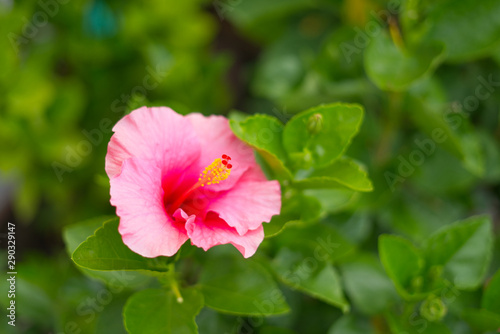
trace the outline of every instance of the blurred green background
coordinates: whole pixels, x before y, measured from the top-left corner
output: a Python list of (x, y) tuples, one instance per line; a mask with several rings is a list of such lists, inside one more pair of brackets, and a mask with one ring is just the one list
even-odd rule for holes
[[(115, 214), (109, 203), (109, 181), (104, 171), (104, 159), (112, 125), (128, 112), (142, 105), (165, 105), (181, 113), (223, 114), (238, 118), (239, 112), (271, 114), (284, 122), (298, 112), (325, 102), (357, 102), (367, 110), (363, 124), (348, 153), (366, 164), (375, 192), (350, 198), (325, 209), (324, 219), (331, 221), (366, 254), (376, 254), (376, 237), (383, 232), (402, 234), (417, 243), (442, 226), (475, 214), (489, 214), (497, 231), (492, 269), (500, 266), (498, 230), (500, 215), (500, 1), (403, 0), (399, 1), (365, 0), (203, 0), (122, 2), (113, 0), (59, 0), (24, 1), (0, 0), (0, 224), (16, 223), (18, 286), (18, 333), (73, 333), (66, 325), (74, 322), (83, 333), (115, 333), (107, 327), (113, 318), (118, 322), (127, 291), (123, 291), (92, 316), (81, 314), (82, 301), (99, 293), (103, 283), (84, 277), (70, 261), (62, 240), (62, 227), (99, 215)], [(325, 333), (341, 315), (321, 305), (303, 312), (289, 327), (299, 333)], [(200, 322), (213, 329), (215, 315), (202, 313)], [(467, 325), (458, 323), (452, 333), (469, 333)], [(223, 319), (231, 329), (241, 320), (229, 317)], [(365, 316), (373, 328), (377, 328), (377, 317)], [(354, 301), (356, 313), (368, 313)], [(217, 333), (201, 325), (200, 333)], [(2, 279), (2, 303), (7, 287)], [(8, 330), (3, 319), (0, 330)]]

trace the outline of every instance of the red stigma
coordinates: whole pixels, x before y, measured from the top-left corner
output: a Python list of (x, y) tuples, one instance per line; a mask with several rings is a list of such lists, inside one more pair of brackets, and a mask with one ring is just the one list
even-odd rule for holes
[(223, 154), (222, 157), (222, 164), (227, 167), (226, 168), (230, 169), (233, 166), (230, 164), (228, 164), (228, 161), (231, 160), (231, 157), (225, 154)]
[(222, 165), (224, 165), (227, 169), (231, 169), (232, 167), (232, 165), (227, 162), (232, 159), (231, 158), (231, 157), (225, 154), (223, 154), (221, 158), (222, 158), (222, 162), (221, 160)]

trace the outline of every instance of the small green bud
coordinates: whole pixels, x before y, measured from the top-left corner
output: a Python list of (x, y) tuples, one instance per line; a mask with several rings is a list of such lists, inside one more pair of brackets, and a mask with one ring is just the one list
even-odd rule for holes
[(324, 122), (323, 117), (321, 114), (317, 113), (309, 117), (307, 124), (307, 129), (310, 134), (317, 134), (322, 131)]
[(447, 313), (447, 307), (441, 299), (433, 295), (431, 295), (422, 303), (420, 309), (420, 313), (422, 317), (432, 322), (440, 321)]

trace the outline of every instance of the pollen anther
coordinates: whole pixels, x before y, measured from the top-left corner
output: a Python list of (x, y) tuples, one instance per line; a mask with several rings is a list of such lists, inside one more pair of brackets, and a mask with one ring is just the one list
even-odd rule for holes
[(225, 154), (222, 155), (222, 159), (220, 158), (215, 159), (210, 165), (206, 167), (204, 171), (200, 173), (199, 182), (201, 186), (213, 184), (217, 184), (224, 180), (228, 178), (230, 174), (230, 170), (232, 166), (231, 164), (228, 164), (228, 160), (231, 160), (231, 158)]

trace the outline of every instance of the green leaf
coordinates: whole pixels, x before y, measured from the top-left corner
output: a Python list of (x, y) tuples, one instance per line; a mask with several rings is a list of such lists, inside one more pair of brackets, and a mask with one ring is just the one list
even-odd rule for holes
[(398, 296), (393, 284), (389, 278), (385, 273), (379, 261), (374, 258), (367, 256), (357, 257), (355, 261), (342, 264), (341, 271), (347, 295), (355, 306), (364, 313), (370, 315), (382, 313), (398, 300)]
[(300, 223), (300, 221), (296, 220), (290, 220), (285, 217), (281, 215), (277, 215), (279, 216), (274, 216), (269, 224), (264, 224), (264, 230), (265, 236), (266, 238), (271, 237), (273, 237), (281, 233), (289, 224)]
[(365, 211), (359, 210), (354, 213), (350, 212), (343, 213), (327, 217), (328, 221), (334, 222), (336, 228), (346, 239), (355, 244), (360, 244), (364, 241), (369, 237), (371, 233), (373, 228), (372, 219), (372, 215)]
[(108, 221), (91, 236), (81, 244), (77, 248), (73, 253), (72, 258), (75, 263), (80, 266), (88, 269), (109, 271), (112, 270), (139, 270), (162, 271), (167, 271), (167, 262), (172, 261), (173, 258), (162, 257), (152, 258), (146, 258), (130, 250), (123, 242), (118, 230), (119, 219), (115, 218)]
[(288, 224), (304, 222), (306, 223), (314, 221), (319, 218), (321, 210), (321, 204), (314, 198), (298, 193), (293, 194), (289, 197), (288, 192), (285, 192), (283, 204), (280, 215), (273, 216), (272, 220), (267, 224), (263, 224), (266, 237), (271, 237), (276, 235), (283, 231), (283, 230)]
[[(461, 152), (459, 138), (453, 129), (455, 125), (452, 118), (456, 115), (449, 116), (444, 114), (443, 106), (445, 105), (448, 98), (440, 81), (432, 77), (418, 83), (409, 89), (406, 102), (404, 106), (413, 122), (430, 137), (435, 143), (440, 144), (453, 154), (460, 156)], [(434, 147), (429, 147), (429, 154), (434, 153)]]
[(412, 49), (401, 49), (404, 47), (395, 45), (391, 39), (388, 33), (384, 32), (373, 37), (372, 41), (365, 51), (364, 62), (366, 72), (370, 79), (382, 90), (399, 91), (403, 91), (419, 79), (431, 74), (442, 59), (443, 50), (443, 46), (439, 44), (420, 45)]
[(494, 312), (500, 315), (500, 271), (499, 269), (493, 277), (492, 277), (487, 286), (483, 295), (481, 303), (481, 307), (489, 311)]
[(210, 307), (218, 311), (232, 314), (249, 315), (261, 315), (266, 316), (285, 313), (290, 310), (284, 299), (283, 295), (270, 274), (259, 264), (251, 260), (246, 260), (239, 258), (227, 256), (219, 256), (210, 259), (204, 268), (200, 280), (201, 290), (205, 298), (205, 304)]
[(276, 246), (283, 247), (299, 251), (306, 256), (316, 258), (321, 258), (330, 263), (334, 262), (344, 257), (354, 250), (354, 245), (348, 241), (334, 228), (326, 224), (298, 224), (290, 224), (275, 241)]
[[(362, 318), (356, 317), (353, 315), (344, 315), (334, 323), (334, 325), (329, 329), (328, 334), (373, 334), (374, 332), (368, 321)], [(371, 302), (375, 300), (371, 300)]]
[(211, 308), (205, 307), (200, 312), (196, 318), (196, 323), (201, 330), (201, 334), (208, 333), (218, 333), (231, 334), (236, 333), (236, 329), (240, 326), (238, 318), (232, 316), (217, 312)]
[(273, 261), (272, 266), (280, 279), (289, 286), (339, 308), (344, 312), (348, 311), (350, 307), (344, 296), (339, 276), (337, 272), (331, 264), (325, 262), (326, 258), (322, 257), (318, 254), (314, 257), (308, 256), (304, 256), (301, 252), (293, 251), (288, 248), (282, 248)]
[(129, 298), (124, 308), (124, 320), (127, 331), (131, 334), (155, 334), (159, 333), (172, 334), (198, 334), (198, 328), (195, 321), (195, 316), (199, 313), (203, 306), (203, 296), (196, 288), (179, 289), (184, 301), (179, 303), (173, 292), (161, 289), (149, 289), (138, 292)]
[[(484, 0), (480, 2), (472, 0), (462, 0), (460, 1), (446, 0), (433, 3), (434, 7), (428, 10), (429, 14), (426, 20), (430, 27), (427, 37), (427, 39), (434, 39), (445, 43), (448, 59), (452, 61), (468, 61), (488, 54), (492, 49), (500, 40), (500, 2), (493, 0)], [(467, 22), (467, 24), (459, 24), (462, 22)]]
[(259, 334), (295, 334), (297, 333), (289, 329), (278, 327), (270, 326), (266, 326), (259, 330)]
[[(70, 225), (65, 227), (63, 231), (63, 238), (65, 242), (68, 253), (71, 256), (78, 246), (85, 241), (88, 237), (93, 235), (96, 230), (102, 226), (104, 222), (114, 219), (116, 217), (110, 216), (104, 216), (87, 220), (80, 223)], [(84, 268), (79, 266), (78, 268), (85, 274), (93, 278), (96, 278), (114, 286), (122, 286), (125, 288), (136, 288), (144, 284), (152, 278), (139, 272), (128, 272), (120, 270), (114, 271), (101, 271)]]
[(126, 300), (125, 296), (113, 296), (112, 300), (109, 304), (104, 306), (104, 309), (98, 315), (95, 326), (95, 334), (107, 334), (111, 333), (116, 334), (126, 334), (127, 332), (124, 326), (123, 315), (123, 310)]
[(383, 235), (379, 237), (379, 251), (381, 261), (388, 275), (394, 283), (399, 293), (406, 299), (411, 298), (412, 292), (410, 292), (414, 281), (421, 273), (424, 266), (424, 261), (418, 249), (409, 241), (401, 237), (390, 235)]
[(263, 158), (277, 176), (284, 179), (291, 179), (291, 174), (285, 165), (287, 157), (282, 144), (282, 135), (284, 126), (277, 118), (265, 115), (255, 115), (249, 117), (244, 120), (239, 122), (232, 120), (230, 122), (230, 126), (235, 135), (240, 139), (253, 147)]
[(475, 175), (480, 176), (484, 175), (485, 163), (482, 153), (482, 145), (479, 137), (464, 114), (452, 112), (449, 108), (445, 109), (446, 102), (447, 98), (443, 92), (443, 88), (437, 80), (426, 80), (414, 86), (409, 92), (407, 102), (404, 107), (409, 111), (408, 113), (417, 126), (428, 135), (429, 138), (418, 138), (414, 141), (417, 149), (429, 157), (439, 150), (439, 146), (443, 147), (462, 161), (463, 167)]
[(467, 309), (462, 315), (463, 319), (469, 323), (472, 327), (482, 331), (496, 331), (500, 326), (500, 318), (498, 314), (484, 309)]
[(297, 114), (287, 123), (283, 132), (283, 144), (292, 164), (296, 167), (306, 169), (312, 167), (324, 167), (330, 164), (341, 156), (349, 145), (353, 137), (358, 131), (362, 121), (363, 115), (363, 109), (360, 105), (336, 103), (332, 104), (319, 106)]
[[(436, 147), (436, 152), (427, 158), (420, 168), (409, 180), (413, 187), (421, 191), (446, 198), (453, 199), (453, 195), (459, 193), (469, 191), (479, 179), (464, 168), (463, 163), (450, 153), (440, 147)], [(446, 220), (448, 223), (463, 216), (463, 215)], [(465, 205), (454, 200), (458, 205), (463, 207)], [(445, 225), (441, 223), (440, 225)]]
[(67, 225), (63, 230), (63, 237), (68, 253), (71, 255), (81, 243), (83, 243), (89, 236), (93, 235), (96, 230), (102, 226), (104, 222), (105, 222), (117, 217), (111, 216), (103, 216), (90, 219), (77, 224)]
[(310, 197), (312, 197), (319, 201), (321, 205), (322, 209), (322, 213), (336, 213), (343, 210), (347, 207), (354, 203), (358, 197), (359, 193), (352, 190), (346, 189), (305, 189), (304, 194)]
[(367, 192), (373, 190), (373, 186), (364, 168), (352, 159), (344, 157), (337, 160), (332, 164), (326, 167), (317, 169), (311, 169), (307, 171), (298, 171), (294, 185), (296, 188), (334, 188), (349, 189), (357, 191)]
[(491, 220), (485, 216), (477, 216), (453, 224), (440, 229), (425, 242), (425, 252), (428, 267), (437, 266), (444, 266), (443, 276), (454, 283), (457, 288), (466, 289), (473, 289), (479, 286), (482, 282), (486, 274), (491, 259), (493, 246)]

